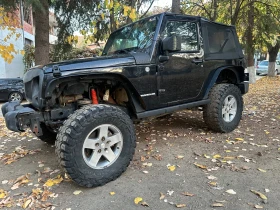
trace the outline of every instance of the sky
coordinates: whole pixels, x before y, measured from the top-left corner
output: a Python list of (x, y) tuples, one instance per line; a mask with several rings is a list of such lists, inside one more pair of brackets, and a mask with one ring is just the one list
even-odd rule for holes
[(171, 7), (172, 3), (172, 0), (155, 0), (155, 1), (152, 7), (154, 6), (158, 6), (163, 7), (167, 6)]

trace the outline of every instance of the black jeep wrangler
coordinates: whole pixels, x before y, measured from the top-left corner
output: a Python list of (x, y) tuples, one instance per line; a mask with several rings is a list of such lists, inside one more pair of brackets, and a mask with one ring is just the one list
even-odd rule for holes
[(176, 111), (199, 106), (203, 107), (203, 116), (207, 125), (216, 132), (230, 132), (237, 127), (242, 116), (243, 104), (242, 94), (248, 92), (248, 74), (244, 73), (245, 67), (244, 57), (234, 26), (229, 26), (213, 22), (201, 17), (163, 13), (143, 19), (121, 28), (111, 34), (105, 47), (102, 56), (93, 58), (75, 60), (34, 67), (27, 72), (23, 79), (25, 88), (26, 98), (30, 103), (22, 105), (17, 102), (10, 102), (2, 106), (2, 110), (8, 129), (18, 132), (23, 131), (29, 128), (41, 140), (48, 143), (55, 142), (56, 146), (56, 152), (62, 165), (73, 180), (81, 186), (92, 187), (103, 185), (117, 178), (125, 171), (133, 156), (136, 144), (133, 121), (153, 116), (159, 116)]

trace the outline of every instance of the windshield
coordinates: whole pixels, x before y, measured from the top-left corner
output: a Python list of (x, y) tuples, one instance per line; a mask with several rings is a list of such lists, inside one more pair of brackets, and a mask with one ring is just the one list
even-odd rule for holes
[(258, 64), (264, 66), (268, 66), (268, 61), (262, 61)]
[(145, 19), (141, 20), (125, 27), (111, 34), (106, 45), (102, 54), (103, 55), (110, 55), (115, 54), (126, 53), (134, 51), (150, 53), (151, 47), (155, 33), (159, 16), (155, 16)]

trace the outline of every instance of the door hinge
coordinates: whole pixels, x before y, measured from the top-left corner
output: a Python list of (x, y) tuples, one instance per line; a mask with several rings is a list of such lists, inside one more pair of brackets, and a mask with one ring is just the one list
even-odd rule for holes
[(53, 71), (53, 75), (54, 77), (58, 77), (61, 76), (61, 72), (59, 66), (58, 65), (54, 65), (52, 69)]

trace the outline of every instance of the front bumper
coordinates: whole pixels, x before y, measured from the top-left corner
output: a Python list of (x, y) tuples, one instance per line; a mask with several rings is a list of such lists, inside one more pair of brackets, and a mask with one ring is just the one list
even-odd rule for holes
[(266, 69), (257, 69), (256, 72), (258, 74), (267, 74), (268, 72), (268, 70)]
[(40, 123), (43, 119), (43, 115), (39, 112), (35, 111), (30, 104), (22, 105), (20, 105), (20, 102), (6, 102), (2, 107), (2, 113), (5, 119), (6, 125), (8, 129), (16, 132), (20, 132), (25, 131), (26, 128), (30, 127), (33, 133), (37, 135), (42, 135), (42, 131), (40, 125)]

